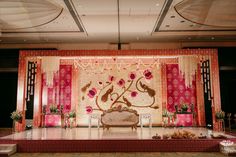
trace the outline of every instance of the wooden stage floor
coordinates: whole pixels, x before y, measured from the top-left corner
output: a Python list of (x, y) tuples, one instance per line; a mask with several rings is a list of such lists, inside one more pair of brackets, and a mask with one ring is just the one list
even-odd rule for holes
[[(133, 130), (131, 128), (119, 127), (110, 128), (109, 130), (106, 130), (95, 128), (88, 129), (90, 128), (80, 127), (82, 128), (36, 128), (22, 132), (17, 133), (6, 136), (0, 138), (0, 143), (16, 143), (17, 145), (18, 152), (215, 152), (219, 151), (219, 142), (226, 139), (212, 139), (210, 134), (221, 134), (225, 136), (230, 140), (236, 142), (236, 137), (220, 132), (213, 132), (205, 128), (199, 127), (188, 127), (172, 128), (154, 127), (150, 129), (145, 127), (141, 129)], [(190, 131), (198, 136), (203, 135), (208, 137), (205, 139), (152, 139), (153, 136), (157, 134), (161, 136), (161, 138), (163, 134), (171, 134), (177, 131), (181, 131), (185, 130)]]

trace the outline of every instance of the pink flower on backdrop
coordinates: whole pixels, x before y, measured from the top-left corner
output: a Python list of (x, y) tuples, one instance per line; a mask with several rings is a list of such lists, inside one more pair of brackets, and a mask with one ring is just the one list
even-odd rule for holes
[(131, 97), (136, 97), (138, 93), (136, 91), (132, 91), (131, 93)]
[(93, 112), (93, 108), (92, 107), (88, 105), (87, 107), (86, 105), (86, 110), (87, 114), (89, 114)]
[(97, 90), (95, 88), (91, 88), (93, 89), (90, 89), (87, 95), (91, 98), (92, 98), (97, 94)]
[(120, 79), (117, 83), (120, 87), (124, 87), (125, 83), (124, 79)]
[(133, 80), (136, 78), (136, 74), (133, 72), (132, 71), (129, 75), (129, 77), (132, 81)]
[(153, 76), (151, 72), (151, 70), (150, 72), (147, 68), (147, 70), (145, 70), (143, 74), (144, 74), (145, 78), (149, 80), (149, 79), (153, 78)]
[(65, 105), (65, 109), (68, 110), (70, 110), (70, 105)]
[(115, 77), (110, 75), (109, 76), (108, 80), (111, 82), (115, 80)]

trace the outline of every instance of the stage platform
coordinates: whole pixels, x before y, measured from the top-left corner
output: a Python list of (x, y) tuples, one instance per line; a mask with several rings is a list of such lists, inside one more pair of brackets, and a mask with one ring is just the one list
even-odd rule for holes
[[(219, 152), (219, 142), (226, 139), (212, 139), (210, 134), (223, 134), (222, 132), (213, 132), (205, 128), (197, 127), (183, 127), (177, 128), (173, 127), (169, 128), (158, 127), (148, 128), (139, 128), (136, 130), (132, 130), (131, 128), (121, 127), (116, 127), (106, 130), (95, 128), (90, 128), (81, 127), (77, 128), (36, 128), (32, 129), (6, 136), (0, 138), (0, 143), (13, 143), (17, 144), (17, 151), (20, 152)], [(178, 131), (184, 131), (182, 130), (190, 131), (198, 136), (202, 135), (208, 137), (205, 139), (153, 139), (151, 138), (157, 134), (161, 136), (161, 137), (165, 134), (171, 134)], [(236, 142), (236, 137), (228, 134), (224, 134), (228, 140)]]

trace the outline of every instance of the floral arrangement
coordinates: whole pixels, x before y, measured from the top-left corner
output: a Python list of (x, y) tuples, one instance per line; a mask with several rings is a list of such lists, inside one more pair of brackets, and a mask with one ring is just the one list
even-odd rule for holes
[(76, 116), (76, 112), (73, 110), (69, 112), (68, 115), (69, 118), (75, 118)]
[(50, 112), (53, 113), (57, 113), (58, 111), (57, 105), (53, 104), (51, 104), (50, 107)]
[(216, 119), (220, 119), (218, 120), (223, 119), (225, 118), (225, 112), (221, 110), (215, 113), (215, 115)]
[(21, 122), (22, 120), (22, 118), (23, 116), (21, 111), (15, 110), (17, 111), (14, 111), (12, 112), (10, 117), (14, 120), (18, 122)]
[(87, 114), (91, 114), (93, 112), (93, 108), (92, 107), (88, 105), (87, 107), (86, 105), (86, 112)]
[(169, 113), (165, 108), (162, 114), (163, 117), (168, 117), (169, 115)]
[[(146, 108), (148, 107), (153, 109), (157, 109), (160, 107), (156, 104), (155, 99), (156, 92), (152, 87), (148, 85), (148, 81), (149, 83), (153, 77), (151, 70), (147, 69), (143, 71), (142, 70), (141, 76), (137, 77), (137, 72), (132, 71), (128, 75), (127, 77), (123, 76), (120, 78), (116, 78), (115, 76), (111, 75), (108, 76), (108, 80), (103, 82), (104, 81), (98, 81), (99, 89), (95, 89), (97, 88), (91, 86), (92, 82), (90, 81), (81, 88), (81, 92), (83, 93), (82, 98), (84, 101), (86, 96), (91, 99), (95, 99), (96, 106), (94, 109), (92, 106), (88, 105), (86, 107), (86, 113), (90, 113), (94, 110), (98, 110), (103, 111), (107, 110), (107, 107), (111, 109), (118, 106), (118, 105), (122, 105), (122, 107), (139, 107)], [(147, 98), (150, 99), (149, 103), (147, 104), (141, 102), (140, 105), (133, 104), (132, 99), (134, 99), (141, 94), (145, 94), (146, 93), (147, 94)], [(105, 105), (106, 103), (106, 107), (104, 107)]]
[(181, 106), (182, 112), (186, 112), (188, 110), (189, 106), (186, 104), (182, 104)]

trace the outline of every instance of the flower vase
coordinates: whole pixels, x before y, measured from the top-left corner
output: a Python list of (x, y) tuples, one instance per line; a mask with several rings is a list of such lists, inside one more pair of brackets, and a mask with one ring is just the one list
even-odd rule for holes
[(218, 119), (216, 120), (218, 124), (218, 130), (221, 131), (225, 132), (225, 126), (224, 119)]
[(13, 119), (12, 129), (12, 133), (15, 133), (16, 131), (16, 127), (15, 129), (16, 125), (15, 123), (16, 123), (15, 119), (14, 121)]
[(72, 129), (74, 122), (74, 118), (69, 118), (70, 129), (71, 127)]
[(165, 128), (168, 124), (169, 118), (167, 117), (163, 117), (163, 125)]
[(182, 113), (186, 113), (188, 109), (189, 108), (182, 108)]

